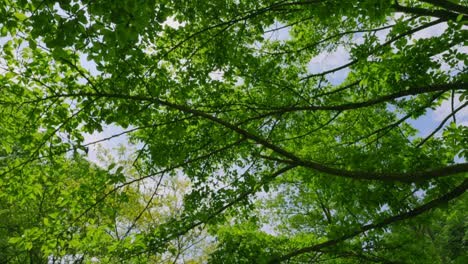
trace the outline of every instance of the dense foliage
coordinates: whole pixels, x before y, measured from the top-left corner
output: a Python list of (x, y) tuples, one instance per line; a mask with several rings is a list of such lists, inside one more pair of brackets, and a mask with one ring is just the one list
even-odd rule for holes
[[(467, 263), (466, 239), (468, 170), (468, 126), (459, 117), (466, 112), (468, 94), (467, 51), (468, 2), (464, 0), (386, 0), (138, 1), (104, 1), (4, 0), (0, 2), (1, 49), (0, 54), (0, 248), (1, 261), (15, 263), (91, 262), (112, 263), (176, 263), (180, 261), (223, 263), (316, 263)], [(117, 161), (104, 152), (104, 163), (97, 165), (85, 158), (89, 148), (98, 143), (85, 141), (84, 135), (102, 132), (108, 126), (125, 129), (101, 141), (127, 136), (132, 145), (120, 151)], [(413, 124), (449, 103), (441, 122), (432, 121), (431, 132), (423, 134)], [(338, 62), (317, 61), (341, 53)]]

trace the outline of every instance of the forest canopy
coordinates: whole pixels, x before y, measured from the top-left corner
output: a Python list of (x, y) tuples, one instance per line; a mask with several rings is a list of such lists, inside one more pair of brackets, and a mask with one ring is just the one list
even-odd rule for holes
[[(311, 263), (467, 263), (468, 162), (468, 101), (467, 45), (468, 0), (309, 0), (119, 1), (2, 0), (0, 10), (0, 263)], [(117, 149), (98, 148), (98, 144), (117, 139), (126, 144)], [(437, 111), (444, 114), (438, 120), (430, 117)], [(99, 159), (90, 157), (97, 150)], [(90, 134), (99, 138), (90, 142)]]

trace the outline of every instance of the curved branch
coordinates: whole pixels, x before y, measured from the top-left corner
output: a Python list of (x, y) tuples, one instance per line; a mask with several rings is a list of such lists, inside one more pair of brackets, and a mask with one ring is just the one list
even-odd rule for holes
[(348, 63), (332, 69), (318, 73), (312, 74), (310, 74), (304, 77), (300, 78), (300, 81), (304, 81), (314, 77), (326, 76), (325, 75), (339, 71), (347, 68), (357, 63), (359, 60), (356, 59)]
[(387, 218), (379, 222), (369, 224), (361, 226), (358, 230), (349, 233), (342, 236), (338, 238), (329, 240), (325, 242), (311, 246), (302, 248), (289, 253), (279, 258), (270, 261), (270, 263), (279, 263), (290, 259), (296, 256), (307, 253), (321, 250), (322, 248), (326, 248), (335, 245), (359, 235), (367, 231), (374, 229), (383, 228), (391, 224), (401, 221), (416, 217), (430, 210), (440, 206), (464, 194), (468, 186), (468, 179), (461, 184), (449, 192), (444, 195), (425, 204), (405, 213), (404, 213)]
[[(214, 123), (222, 126), (234, 132), (267, 148), (288, 159), (283, 162), (309, 168), (327, 174), (343, 177), (357, 179), (385, 181), (396, 181), (410, 183), (466, 172), (468, 172), (468, 163), (458, 164), (428, 171), (404, 173), (395, 173), (391, 174), (370, 172), (355, 171), (351, 171), (329, 167), (314, 161), (305, 160), (259, 136), (237, 126), (229, 122), (207, 113), (190, 107), (191, 106), (177, 104), (166, 101), (160, 99), (143, 96), (119, 94), (101, 93), (97, 94), (89, 93), (79, 93), (75, 94), (63, 94), (55, 96), (70, 97), (101, 97), (125, 100), (142, 101), (154, 102), (156, 104), (204, 118)], [(438, 89), (432, 88), (436, 91), (440, 90), (440, 86)], [(448, 89), (457, 89), (451, 87)]]
[(288, 28), (301, 23), (311, 19), (315, 17), (314, 16), (310, 16), (292, 23), (279, 27), (274, 28), (269, 30), (264, 31), (263, 33), (265, 34), (270, 33), (284, 29)]
[(271, 111), (260, 115), (254, 118), (256, 119), (268, 116), (282, 114), (289, 112), (304, 111), (341, 111), (350, 110), (372, 106), (378, 104), (396, 99), (407, 96), (442, 91), (448, 91), (453, 89), (468, 90), (468, 83), (453, 83), (449, 84), (438, 84), (429, 86), (421, 87), (416, 87), (394, 93), (365, 101), (359, 102), (342, 104), (338, 105), (325, 105), (319, 106), (315, 105), (303, 106), (292, 106), (278, 107), (277, 110)]
[(278, 140), (275, 142), (282, 142), (296, 139), (301, 138), (314, 133), (324, 128), (338, 118), (338, 116), (343, 112), (339, 111), (336, 114), (326, 122), (322, 124), (318, 124), (321, 125), (305, 133), (288, 138), (280, 139), (282, 140)]
[[(451, 20), (456, 21), (459, 14), (443, 10), (433, 10), (416, 7), (412, 7), (402, 6), (398, 4), (395, 4), (391, 6), (396, 12), (398, 12), (417, 15), (424, 16), (437, 17), (446, 20)], [(462, 21), (467, 20), (468, 20), (468, 16), (463, 14)]]
[(417, 145), (415, 146), (418, 148), (422, 146), (424, 144), (431, 138), (441, 129), (442, 129), (444, 125), (453, 115), (454, 118), (457, 112), (458, 112), (467, 106), (468, 106), (468, 102), (464, 104), (455, 109), (455, 110), (445, 117), (436, 129), (429, 135), (425, 138)]
[(314, 99), (321, 98), (319, 97), (331, 95), (348, 89), (359, 84), (361, 81), (362, 80), (357, 80), (353, 82), (344, 86), (331, 91), (321, 93), (313, 96)]
[(397, 127), (408, 119), (412, 117), (415, 112), (421, 111), (431, 106), (434, 101), (445, 93), (446, 92), (442, 91), (434, 95), (429, 102), (429, 103), (420, 107), (415, 110), (411, 111), (401, 118), (395, 122), (386, 126), (380, 128), (364, 136), (359, 137), (358, 140), (351, 142), (343, 143), (339, 145), (347, 145), (347, 146), (355, 144), (360, 141), (364, 139), (367, 139), (374, 135), (378, 135), (374, 141), (380, 138), (381, 138), (387, 134), (393, 129)]
[(450, 1), (440, 0), (421, 0), (419, 1), (429, 3), (435, 6), (441, 7), (451, 11), (468, 15), (468, 7), (460, 5)]
[(286, 164), (296, 165), (315, 170), (319, 172), (346, 178), (365, 180), (373, 180), (393, 182), (412, 183), (449, 176), (456, 174), (468, 172), (468, 163), (460, 163), (423, 171), (419, 171), (403, 173), (379, 173), (363, 171), (353, 171), (330, 167), (312, 161), (300, 160), (288, 160), (262, 155), (263, 158)]

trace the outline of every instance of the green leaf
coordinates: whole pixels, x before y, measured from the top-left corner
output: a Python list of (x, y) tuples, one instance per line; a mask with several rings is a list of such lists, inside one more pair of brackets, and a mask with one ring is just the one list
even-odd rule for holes
[(116, 171), (116, 174), (119, 174), (123, 171), (124, 167), (123, 166), (119, 166)]
[(22, 21), (27, 19), (27, 16), (24, 14), (19, 12), (15, 12), (13, 15), (19, 20)]
[(2, 26), (0, 30), (0, 36), (6, 36), (8, 34), (8, 30), (6, 26)]

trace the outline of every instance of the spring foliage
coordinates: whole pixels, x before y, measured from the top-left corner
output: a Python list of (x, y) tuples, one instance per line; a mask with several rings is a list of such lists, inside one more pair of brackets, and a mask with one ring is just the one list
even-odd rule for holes
[[(5, 0), (0, 3), (1, 48), (0, 53), (0, 186), (1, 214), (9, 215), (0, 228), (1, 257), (13, 263), (59, 261), (150, 263), (185, 261), (223, 263), (307, 263), (318, 261), (329, 263), (434, 263), (466, 263), (465, 225), (468, 158), (468, 128), (459, 117), (466, 110), (468, 93), (466, 42), (467, 38), (468, 2), (441, 0), (380, 0), (230, 1), (101, 1)], [(85, 158), (93, 142), (85, 142), (84, 134), (100, 133), (107, 125), (125, 129), (107, 139), (125, 135), (133, 144), (134, 154), (99, 167)], [(432, 122), (429, 133), (422, 134), (412, 124), (448, 102), (450, 106), (442, 120)], [(320, 65), (317, 58), (329, 58), (342, 53), (337, 62), (323, 60)]]

